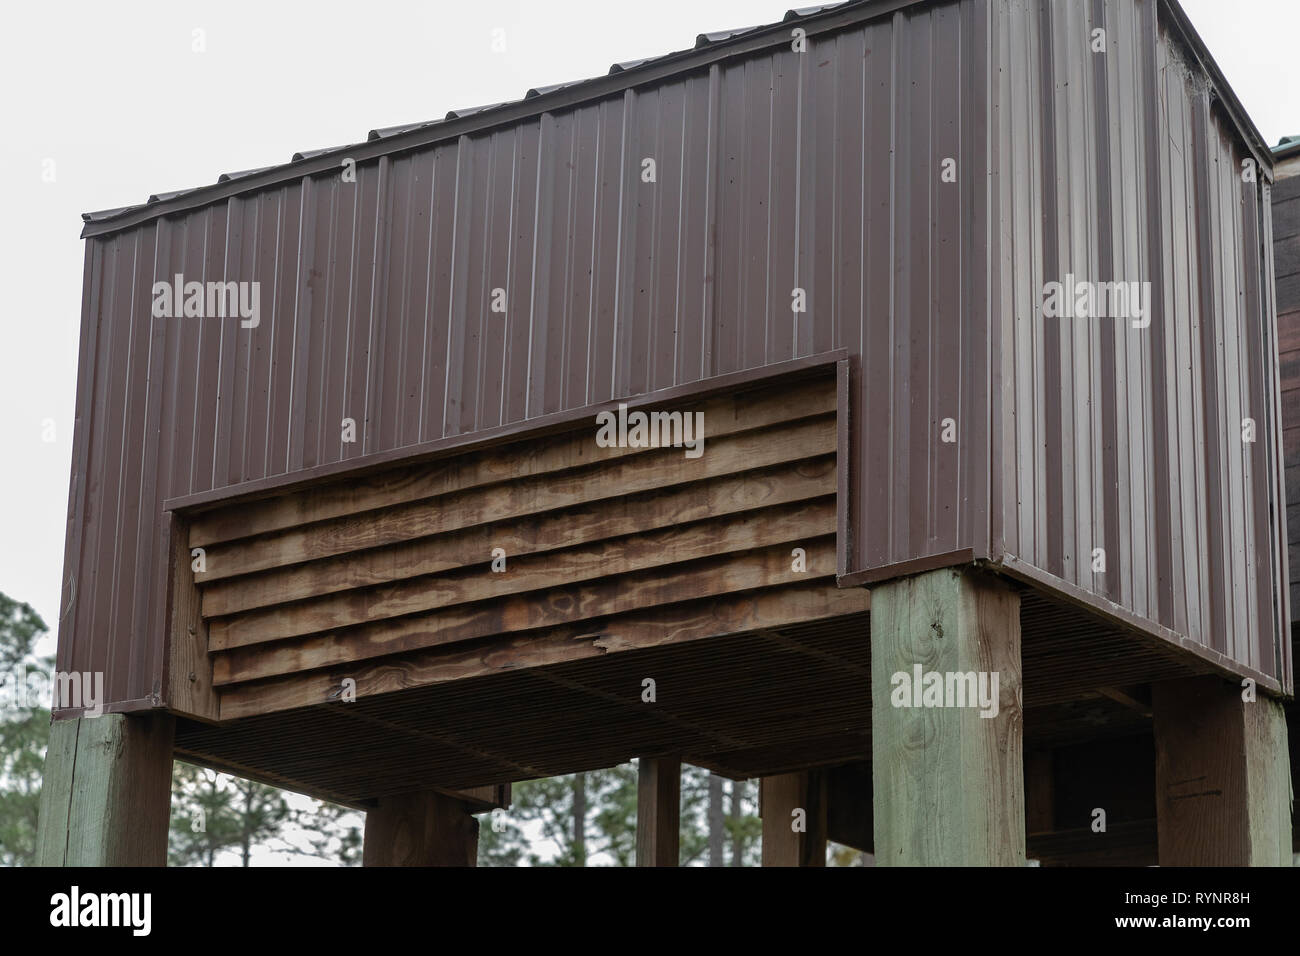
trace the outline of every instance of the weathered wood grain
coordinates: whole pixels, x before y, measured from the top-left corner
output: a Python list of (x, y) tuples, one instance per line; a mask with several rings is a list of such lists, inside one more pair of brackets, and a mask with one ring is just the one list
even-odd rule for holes
[(1281, 705), (1261, 694), (1253, 701), (1242, 701), (1241, 687), (1213, 676), (1155, 683), (1152, 693), (1156, 754), (1156, 806), (1160, 866), (1291, 866), (1292, 793), (1285, 719)]
[[(803, 581), (819, 576), (816, 571), (794, 571), (789, 547), (779, 546), (647, 572), (620, 576), (547, 591), (541, 595), (513, 595), (490, 601), (341, 630), (300, 640), (231, 649), (214, 657), (214, 682), (219, 686), (332, 666), (479, 638), (547, 627), (662, 605)], [(808, 568), (820, 569), (823, 582), (834, 566), (834, 537), (828, 536), (806, 542)]]
[(870, 593), (860, 588), (840, 589), (819, 581), (640, 611), (603, 620), (507, 636), (489, 644), (435, 648), (404, 657), (357, 663), (328, 671), (318, 671), (225, 689), (221, 694), (222, 720), (339, 701), (340, 681), (346, 677), (355, 680), (358, 697), (386, 693), (462, 679), (597, 657), (607, 654), (706, 639), (712, 637), (811, 622), (870, 610)]
[[(1025, 865), (1025, 833), (1021, 705), (1019, 596), (1000, 581), (959, 569), (942, 569), (873, 588), (871, 617), (873, 797), (877, 865)], [(916, 663), (926, 672), (999, 674), (999, 707), (996, 717), (982, 717), (976, 707), (893, 707), (894, 673), (913, 674)]]
[(823, 771), (813, 770), (765, 777), (760, 779), (760, 808), (762, 820), (762, 865), (766, 867), (825, 867), (827, 843), (827, 777)]
[[(646, 453), (648, 449), (597, 446), (594, 426), (543, 441), (529, 440), (474, 452), (433, 464), (394, 469), (360, 479), (333, 482), (326, 486), (205, 512), (194, 517), (189, 538), (190, 547), (210, 545), (452, 493), (484, 485), (550, 473)], [(716, 397), (690, 407), (704, 414), (706, 448), (710, 439), (798, 419), (835, 412), (835, 393), (822, 381), (793, 384), (775, 392)]]
[[(312, 601), (212, 621), (209, 648), (216, 651), (311, 634), (441, 608), (548, 589), (783, 543), (794, 544), (834, 532), (836, 513), (834, 497), (665, 529), (646, 534), (632, 535), (562, 551), (510, 557), (502, 574), (489, 570), (490, 547), (500, 546), (493, 536), (479, 541), (478, 565), (435, 577), (420, 577), (373, 589), (340, 593)], [(828, 574), (830, 568), (816, 569)]]
[(37, 835), (37, 861), (41, 866), (162, 866), (166, 864), (174, 727), (174, 717), (157, 712), (148, 716), (107, 715), (56, 721), (51, 726)]
[(833, 416), (806, 420), (785, 427), (716, 438), (709, 442), (707, 453), (696, 459), (685, 458), (681, 449), (659, 449), (642, 455), (553, 475), (539, 475), (411, 503), (364, 515), (322, 522), (232, 544), (214, 546), (206, 550), (206, 571), (195, 575), (200, 583), (444, 533), (468, 527), (656, 489), (668, 484), (698, 481), (792, 460), (834, 453), (836, 442)]
[(640, 757), (638, 761), (638, 797), (636, 817), (636, 866), (641, 867), (673, 867), (678, 865), (679, 856), (680, 808), (680, 787), (681, 759), (669, 757)]
[(164, 698), (169, 709), (175, 713), (215, 722), (219, 713), (219, 707), (212, 681), (212, 666), (208, 652), (209, 644), (208, 625), (200, 611), (200, 596), (191, 567), (190, 549), (187, 545), (187, 530), (181, 517), (172, 515), (169, 529), (170, 565), (167, 624), (168, 628), (168, 650), (167, 685)]
[(1025, 809), (1027, 834), (1049, 833), (1055, 830), (1055, 798), (1053, 772), (1053, 752), (1049, 749), (1026, 750), (1024, 761)]
[(206, 584), (202, 590), (203, 613), (208, 618), (451, 570), (483, 561), (485, 540), (505, 549), (509, 555), (540, 554), (606, 539), (811, 499), (834, 491), (835, 457), (822, 456), (744, 472), (709, 481), (677, 485), (524, 518), (471, 527), (435, 537), (400, 543), (391, 547), (335, 556), (317, 561)]
[(462, 790), (452, 790), (444, 788), (433, 788), (438, 792), (463, 802), (470, 811), (475, 813), (496, 808), (506, 808), (510, 806), (512, 795), (512, 785), (508, 783), (474, 787)]
[(377, 807), (366, 812), (363, 854), (363, 866), (476, 866), (479, 824), (465, 802), (436, 791), (428, 791), (381, 798)]

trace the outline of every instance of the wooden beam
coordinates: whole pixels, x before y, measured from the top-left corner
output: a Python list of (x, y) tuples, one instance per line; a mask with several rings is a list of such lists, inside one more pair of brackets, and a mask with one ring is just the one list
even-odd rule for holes
[[(872, 732), (875, 848), (877, 865), (1025, 865), (1019, 594), (1001, 581), (972, 570), (949, 568), (877, 585), (872, 590)], [(934, 673), (942, 682), (938, 699), (912, 692), (918, 667), (924, 689)], [(989, 698), (987, 712), (979, 705), (981, 692)], [(992, 694), (994, 674), (998, 693)]]
[(1055, 831), (1055, 792), (1053, 774), (1053, 752), (1049, 749), (1035, 749), (1024, 752), (1024, 778), (1026, 829), (1028, 834), (1045, 833)]
[[(1300, 770), (1300, 715), (1293, 700), (1285, 709), (1288, 740), (1288, 755), (1292, 778), (1291, 782), (1293, 798), (1297, 787), (1296, 775)], [(1292, 830), (1292, 848), (1293, 854), (1300, 853), (1300, 827), (1293, 823)]]
[(636, 866), (669, 867), (678, 865), (679, 852), (680, 804), (680, 779), (681, 767), (679, 758), (651, 758), (643, 757), (638, 759), (638, 790)]
[(1156, 823), (1154, 819), (1112, 822), (1104, 834), (1098, 834), (1089, 826), (1035, 833), (1030, 837), (1028, 853), (1044, 867), (1073, 866), (1109, 866), (1144, 867), (1157, 865), (1156, 845)]
[(37, 863), (41, 866), (165, 866), (167, 856), (174, 719), (170, 714), (154, 713), (144, 716), (111, 715), (53, 721), (47, 752), (37, 835)]
[(1108, 865), (1146, 866), (1156, 864), (1155, 746), (1149, 733), (1102, 738), (1058, 747), (1026, 750), (1025, 761), (1027, 854), (1044, 866)]
[(471, 811), (475, 813), (499, 808), (504, 809), (510, 806), (512, 794), (512, 783), (479, 786), (463, 790), (456, 790), (440, 788), (433, 788), (437, 792), (464, 802)]
[(828, 840), (867, 853), (874, 853), (874, 839), (872, 799), (872, 777), (870, 761), (860, 761), (826, 769), (826, 835)]
[(760, 781), (760, 813), (762, 820), (762, 866), (816, 867), (825, 866), (827, 835), (827, 777), (824, 771), (814, 770), (764, 777)]
[(1097, 687), (1098, 693), (1124, 706), (1145, 717), (1151, 717), (1150, 688), (1140, 687)]
[(466, 802), (439, 792), (428, 791), (381, 798), (377, 807), (366, 813), (363, 858), (363, 866), (476, 866), (479, 825)]
[(208, 625), (200, 612), (200, 595), (192, 572), (191, 553), (187, 543), (188, 529), (183, 518), (173, 514), (169, 516), (168, 536), (170, 555), (167, 613), (167, 672), (165, 702), (171, 711), (208, 722), (217, 722), (219, 715), (219, 703), (213, 683), (212, 663), (208, 651)]
[(1261, 694), (1254, 701), (1242, 701), (1242, 688), (1212, 675), (1156, 684), (1152, 689), (1156, 753), (1156, 802), (1160, 866), (1290, 866), (1292, 859), (1292, 797), (1286, 724), (1281, 704)]

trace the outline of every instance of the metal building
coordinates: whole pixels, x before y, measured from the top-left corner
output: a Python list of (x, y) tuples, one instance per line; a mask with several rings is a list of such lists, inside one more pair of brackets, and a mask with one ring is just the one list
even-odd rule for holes
[[(105, 673), (115, 728), (151, 759), (164, 752), (371, 810), (375, 861), (394, 862), (386, 815), (505, 804), (508, 782), (642, 758), (648, 805), (682, 759), (738, 777), (764, 776), (765, 806), (817, 804), (825, 822), (811, 837), (768, 833), (773, 862), (816, 860), (818, 838), (869, 846), (886, 862), (1281, 861), (1291, 846), (1285, 727), (1277, 701), (1293, 690), (1279, 348), (1273, 268), (1272, 155), (1173, 0), (857, 0), (790, 13), (778, 24), (700, 36), (693, 48), (431, 122), (371, 132), (367, 140), (86, 217), (84, 307), (58, 668)], [(999, 716), (889, 706), (891, 679), (912, 669), (1001, 675)], [(702, 415), (702, 453), (598, 443), (600, 413)], [(923, 811), (917, 795), (960, 766), (983, 782), (982, 799)], [(1215, 805), (1187, 807), (1171, 789), (1190, 766), (1229, 780)], [(1209, 849), (1184, 835), (1216, 813), (1244, 823)], [(671, 834), (647, 812), (646, 859), (672, 860)], [(1086, 847), (1087, 815), (1101, 797), (1122, 819)], [(78, 753), (79, 708), (56, 710), (67, 754)], [(1208, 738), (1256, 741), (1231, 759), (1202, 752)], [(465, 861), (456, 840), (421, 857)]]

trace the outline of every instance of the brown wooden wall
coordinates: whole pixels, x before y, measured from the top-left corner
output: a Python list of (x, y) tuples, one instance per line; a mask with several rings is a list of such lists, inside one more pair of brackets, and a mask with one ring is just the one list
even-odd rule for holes
[[(189, 548), (202, 548), (206, 569), (176, 583), (178, 594), (197, 586), (216, 696), (192, 711), (222, 720), (335, 700), (346, 677), (355, 678), (359, 696), (468, 676), (489, 669), (549, 664), (623, 649), (746, 630), (745, 624), (784, 625), (867, 609), (869, 597), (863, 589), (836, 589), (837, 383), (833, 374), (664, 408), (704, 414), (704, 454), (690, 459), (681, 448), (599, 448), (593, 418), (573, 430), (246, 502), (238, 501), (187, 517)], [(188, 666), (173, 666), (170, 700), (181, 701), (190, 682)], [(490, 570), (496, 548), (505, 551), (505, 572)], [(807, 571), (794, 568), (793, 549), (805, 549)]]
[(1292, 619), (1300, 612), (1300, 543), (1296, 540), (1300, 529), (1300, 174), (1277, 180), (1272, 194), (1274, 257), (1279, 338), (1279, 359), (1282, 394), (1283, 439), (1285, 458), (1287, 521), (1290, 537), (1289, 569)]

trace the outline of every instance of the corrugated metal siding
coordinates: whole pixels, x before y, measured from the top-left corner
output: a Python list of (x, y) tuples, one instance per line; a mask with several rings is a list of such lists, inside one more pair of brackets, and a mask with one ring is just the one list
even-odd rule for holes
[[(78, 592), (60, 643), (63, 664), (92, 666), (129, 653), (131, 665), (108, 667), (112, 699), (136, 699), (156, 692), (164, 607), (148, 598), (165, 573), (166, 550), (155, 538), (163, 500), (823, 352), (844, 345), (864, 356), (855, 383), (862, 440), (855, 469), (858, 523), (850, 565), (865, 568), (969, 547), (973, 524), (987, 520), (983, 313), (964, 305), (985, 280), (974, 189), (937, 183), (932, 171), (943, 156), (975, 169), (984, 151), (970, 117), (984, 112), (982, 55), (986, 7), (968, 0), (906, 12), (813, 42), (806, 57), (782, 44), (678, 79), (454, 142), (358, 165), (355, 185), (336, 176), (308, 178), (89, 242), (88, 259), (103, 277), (86, 288), (102, 341), (85, 340), (98, 388), (87, 473), (98, 477), (73, 502), (89, 540), (68, 550)], [(243, 330), (234, 319), (150, 319), (151, 285), (179, 273), (190, 280), (259, 280), (262, 324)], [(941, 417), (960, 422), (961, 444), (935, 442)], [(358, 442), (341, 443), (340, 421), (356, 419)], [(640, 181), (644, 157), (656, 159), (657, 183)], [(495, 288), (506, 290), (507, 313), (489, 310)], [(807, 312), (791, 311), (794, 288), (806, 289)]]
[[(1272, 472), (1278, 438), (1273, 410), (1276, 335), (1262, 258), (1261, 186), (1242, 181), (1242, 160), (1248, 156), (1211, 100), (1209, 85), (1158, 18), (1155, 0), (1061, 3), (1009, 0), (998, 30), (996, 55), (1001, 67), (998, 198), (1002, 212), (1003, 324), (1003, 397), (1011, 417), (1001, 447), (1005, 484), (1000, 539), (1009, 555), (1265, 674), (1278, 675), (1280, 605), (1273, 584), (1281, 555)], [(1153, 321), (1145, 330), (1118, 319), (1047, 319), (1041, 310), (1043, 284), (1071, 275), (1095, 281), (1151, 281)], [(1096, 27), (1106, 30), (1107, 53), (1092, 53), (1089, 42)], [(1242, 421), (1249, 416), (1259, 425), (1255, 444), (1242, 442)], [(1105, 548), (1106, 573), (1091, 570), (1095, 548)]]
[[(1262, 559), (1255, 497), (1263, 470), (1208, 443), (1205, 416), (1227, 420), (1256, 399), (1238, 343), (1200, 335), (1201, 315), (1239, 291), (1249, 299), (1245, 201), (1223, 186), (1199, 200), (1205, 162), (1232, 163), (1235, 147), (1157, 54), (1154, 4), (1129, 0), (1105, 4), (1116, 52), (1099, 63), (1084, 56), (1089, 5), (1017, 0), (963, 0), (912, 6), (823, 35), (810, 27), (809, 55), (793, 53), (787, 32), (768, 47), (523, 120), (359, 163), (355, 184), (332, 174), (288, 180), (89, 239), (81, 378), (59, 666), (106, 670), (111, 700), (142, 700), (158, 692), (163, 658), (167, 548), (158, 531), (163, 501), (845, 347), (853, 357), (849, 572), (871, 572), (928, 558), (997, 557), (996, 540), (1026, 561), (1270, 673)], [(1159, 260), (1168, 266), (1158, 288), (1198, 325), (1171, 336), (1039, 325), (1032, 314), (1047, 262), (1104, 270), (1097, 278)], [(187, 280), (259, 280), (262, 324), (244, 330), (235, 319), (150, 319), (151, 284), (181, 272)], [(1107, 543), (1113, 571), (1095, 586), (1083, 572), (1097, 527)], [(357, 420), (357, 443), (340, 441), (342, 418)], [(958, 182), (940, 181), (943, 159), (957, 160)], [(657, 183), (640, 181), (645, 157), (656, 159)], [(1155, 114), (1154, 96), (1170, 97), (1177, 114)], [(794, 288), (806, 289), (807, 312), (791, 311)], [(958, 441), (940, 441), (944, 418), (954, 419)], [(496, 288), (508, 297), (504, 316), (489, 309)], [(1212, 401), (1196, 401), (1204, 380), (1215, 384)]]

